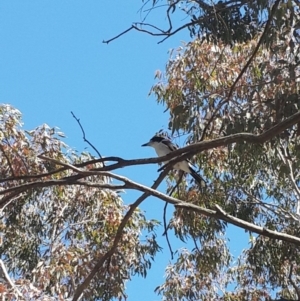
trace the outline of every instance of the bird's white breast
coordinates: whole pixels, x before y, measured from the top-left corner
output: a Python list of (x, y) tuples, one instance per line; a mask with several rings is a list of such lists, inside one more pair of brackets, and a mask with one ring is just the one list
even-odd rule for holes
[[(164, 156), (170, 153), (171, 151), (168, 146), (162, 143), (157, 143), (153, 145), (153, 147), (155, 150), (158, 156)], [(187, 161), (183, 161), (175, 164), (173, 168), (178, 170), (182, 170), (188, 173), (190, 173), (190, 167), (188, 162)], [(167, 161), (163, 163), (165, 164), (169, 161)]]
[(154, 145), (153, 146), (158, 156), (164, 156), (170, 153), (172, 151), (168, 148), (169, 147), (161, 143), (158, 143)]

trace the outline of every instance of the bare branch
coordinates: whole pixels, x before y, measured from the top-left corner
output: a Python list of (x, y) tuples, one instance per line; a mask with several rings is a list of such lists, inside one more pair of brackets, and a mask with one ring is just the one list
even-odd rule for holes
[[(277, 124), (261, 134), (257, 135), (248, 133), (239, 133), (224, 137), (217, 138), (217, 139), (198, 142), (178, 149), (172, 152), (165, 156), (144, 159), (140, 159), (126, 160), (121, 158), (115, 157), (111, 157), (118, 162), (107, 166), (90, 170), (105, 171), (110, 171), (128, 166), (140, 165), (149, 164), (160, 163), (171, 160), (168, 164), (164, 165), (163, 168), (174, 165), (175, 163), (187, 158), (191, 157), (196, 154), (206, 150), (229, 145), (235, 143), (240, 143), (245, 141), (254, 144), (262, 144), (269, 140), (273, 138), (280, 133), (290, 127), (300, 122), (300, 112), (298, 112), (286, 119)], [(95, 160), (94, 159), (93, 163), (100, 162), (106, 158), (103, 159)]]
[[(0, 183), (2, 183), (10, 181), (25, 180), (36, 179), (40, 179), (44, 177), (48, 177), (55, 174), (65, 171), (70, 168), (66, 167), (64, 167), (45, 173), (37, 174), (33, 175), (13, 176), (5, 178), (0, 179)], [(72, 165), (72, 166), (79, 167), (83, 167), (88, 165), (92, 165), (98, 163), (114, 161), (119, 162), (119, 163), (125, 161), (122, 158), (114, 156), (111, 156), (103, 158), (90, 160), (82, 163)], [(54, 161), (57, 162), (63, 163), (59, 161), (58, 161)], [(44, 155), (41, 155), (37, 157), (40, 157)], [(45, 156), (45, 158), (50, 158)], [(58, 165), (63, 165), (61, 164), (60, 164)]]
[[(156, 26), (148, 23), (140, 22), (136, 22), (135, 21), (134, 26), (147, 26), (152, 28), (162, 33), (160, 34), (162, 35), (166, 35), (167, 33), (168, 32), (164, 31)], [(136, 30), (141, 31), (142, 29), (137, 27), (136, 29), (135, 27)], [(149, 32), (147, 31), (146, 31), (147, 33)]]
[(228, 214), (219, 206), (215, 204), (216, 210), (207, 209), (187, 202), (185, 202), (167, 195), (156, 190), (152, 187), (152, 188), (136, 183), (132, 181), (128, 180), (135, 189), (142, 191), (174, 205), (178, 207), (189, 209), (209, 217), (220, 219), (244, 229), (266, 236), (271, 238), (293, 243), (300, 246), (300, 238), (285, 233), (281, 233), (264, 228), (245, 221), (241, 219), (235, 217)]

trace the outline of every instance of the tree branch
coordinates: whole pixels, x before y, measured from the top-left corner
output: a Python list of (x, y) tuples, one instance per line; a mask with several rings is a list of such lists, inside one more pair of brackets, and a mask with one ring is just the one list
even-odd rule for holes
[[(165, 156), (152, 158), (138, 159), (129, 159), (129, 160), (114, 156), (92, 160), (82, 163), (73, 165), (71, 166), (82, 167), (103, 162), (116, 161), (116, 163), (106, 166), (100, 168), (90, 169), (90, 171), (110, 171), (129, 166), (130, 166), (161, 163), (173, 159), (170, 163), (166, 164), (164, 168), (168, 165), (173, 164), (187, 158), (191, 157), (196, 154), (206, 150), (229, 145), (235, 143), (247, 142), (255, 144), (261, 144), (273, 138), (288, 128), (300, 122), (300, 112), (298, 112), (259, 135), (247, 133), (239, 133), (224, 137), (219, 138), (212, 140), (201, 141), (184, 147), (172, 152)], [(43, 177), (47, 177), (60, 172), (67, 170), (69, 167), (64, 167), (47, 173), (36, 175), (30, 175), (15, 177), (9, 177), (4, 179), (0, 179), (0, 183), (19, 180), (30, 179), (40, 179)], [(79, 176), (69, 176), (62, 179), (73, 179)], [(2, 193), (0, 190), (0, 196)]]
[(164, 194), (156, 190), (158, 186), (167, 174), (167, 170), (165, 170), (160, 175), (151, 188), (145, 186), (134, 182), (127, 179), (136, 190), (144, 191), (144, 193), (136, 202), (132, 204), (129, 210), (123, 219), (117, 231), (112, 247), (106, 254), (101, 257), (88, 276), (84, 281), (77, 289), (72, 300), (74, 301), (78, 300), (82, 293), (87, 287), (95, 275), (108, 258), (112, 256), (116, 250), (119, 243), (122, 237), (122, 232), (127, 223), (134, 211), (145, 199), (151, 195), (156, 197), (168, 203), (170, 203), (178, 207), (193, 211), (203, 215), (209, 217), (225, 221), (241, 228), (267, 237), (284, 241), (300, 246), (300, 238), (284, 233), (282, 233), (265, 228), (243, 220), (226, 213), (219, 205), (215, 205), (215, 210), (208, 209), (186, 202), (180, 200)]
[[(165, 156), (143, 159), (139, 159), (127, 160), (119, 158), (119, 162), (101, 168), (91, 169), (92, 170), (110, 171), (128, 166), (140, 165), (149, 164), (160, 163), (171, 160), (168, 164), (164, 165), (163, 168), (165, 168), (169, 165), (173, 165), (177, 162), (181, 161), (205, 150), (212, 149), (218, 147), (226, 146), (235, 143), (248, 142), (254, 144), (262, 144), (269, 140), (273, 138), (280, 133), (290, 127), (300, 122), (300, 112), (298, 112), (286, 119), (277, 124), (261, 134), (257, 135), (248, 133), (239, 133), (224, 137), (219, 138), (212, 140), (203, 141), (192, 144), (176, 150), (172, 152)], [(101, 159), (97, 160), (94, 160), (94, 163), (101, 162)], [(116, 159), (118, 157), (112, 157)]]
[(281, 0), (276, 0), (271, 10), (269, 17), (267, 21), (263, 32), (252, 54), (246, 63), (241, 71), (233, 84), (234, 85), (232, 85), (227, 97), (227, 100), (229, 100), (232, 95), (234, 89), (236, 85), (243, 75), (250, 65), (255, 56), (264, 40), (269, 29), (273, 18), (277, 8)]
[[(300, 111), (259, 135), (247, 133), (240, 133), (207, 141), (203, 141), (189, 145), (174, 151), (165, 156), (153, 158), (127, 160), (116, 157), (105, 158), (89, 161), (84, 164), (79, 165), (81, 166), (99, 162), (113, 160), (118, 162), (116, 163), (99, 168), (91, 169), (87, 171), (78, 169), (76, 166), (56, 161), (52, 161), (64, 166), (64, 170), (70, 168), (79, 173), (73, 176), (69, 176), (61, 179), (55, 180), (40, 181), (27, 183), (5, 189), (5, 190), (0, 191), (0, 195), (3, 195), (12, 192), (16, 195), (16, 190), (18, 193), (34, 187), (46, 187), (56, 185), (71, 185), (73, 184), (80, 185), (79, 180), (87, 176), (96, 175), (108, 176), (118, 180), (123, 181), (122, 177), (114, 174), (104, 173), (106, 171), (110, 171), (127, 166), (150, 164), (159, 163), (170, 160), (171, 161), (162, 167), (170, 169), (176, 162), (181, 161), (205, 150), (228, 145), (234, 143), (244, 142), (244, 141), (255, 144), (261, 144), (271, 139), (286, 129), (299, 122), (300, 122)], [(3, 198), (0, 202), (0, 207), (3, 203)]]
[[(70, 168), (66, 167), (63, 167), (46, 173), (44, 173), (33, 175), (13, 176), (5, 178), (0, 179), (0, 183), (2, 183), (10, 181), (27, 180), (34, 179), (40, 179), (44, 177), (48, 177), (55, 174), (65, 171)], [(90, 160), (82, 163), (71, 165), (74, 166), (79, 167), (83, 167), (88, 165), (92, 165), (98, 163), (114, 161), (119, 162), (127, 161), (119, 157), (113, 156), (103, 158)], [(37, 157), (40, 157), (44, 155), (41, 155)], [(60, 160), (55, 162), (60, 162), (61, 164)]]
[[(202, 10), (206, 10), (206, 14), (201, 15), (189, 22), (182, 25), (178, 27), (172, 31), (173, 27), (172, 18), (171, 20), (171, 15), (175, 10), (177, 4), (182, 1), (178, 0), (168, 4), (168, 8), (166, 11), (166, 17), (168, 24), (168, 29), (164, 30), (152, 24), (145, 23), (145, 17), (142, 22), (136, 22), (130, 27), (116, 36), (108, 40), (103, 40), (103, 43), (107, 44), (125, 34), (133, 29), (140, 32), (143, 32), (152, 36), (164, 36), (164, 38), (157, 43), (159, 44), (163, 42), (180, 31), (184, 29), (189, 27), (196, 26), (200, 27), (201, 22), (211, 22), (211, 18), (226, 10), (227, 8), (231, 9), (234, 7), (239, 7), (243, 5), (246, 1), (242, 1), (240, 5), (239, 4), (233, 5), (226, 7), (226, 5), (232, 4), (232, 1), (225, 2), (223, 5), (209, 5), (202, 1), (196, 1), (199, 6)], [(152, 28), (156, 30), (157, 32), (141, 28), (143, 26)], [(188, 18), (192, 17), (187, 13)], [(153, 6), (150, 10), (153, 10)], [(139, 27), (135, 25), (141, 26)]]
[(183, 160), (203, 151), (210, 149), (229, 145), (235, 143), (248, 142), (254, 144), (262, 144), (270, 140), (283, 131), (292, 126), (300, 122), (300, 112), (298, 112), (286, 119), (277, 124), (261, 134), (257, 135), (248, 133), (240, 133), (211, 140), (203, 141), (192, 144), (189, 145), (174, 151), (163, 157), (163, 161), (167, 161), (173, 159), (168, 163), (164, 166), (172, 165)]

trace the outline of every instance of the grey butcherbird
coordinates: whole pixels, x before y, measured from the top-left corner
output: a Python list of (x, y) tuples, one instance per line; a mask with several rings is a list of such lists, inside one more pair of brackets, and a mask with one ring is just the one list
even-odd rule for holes
[[(150, 140), (150, 141), (142, 145), (143, 146), (150, 146), (154, 148), (158, 156), (164, 156), (177, 149), (179, 148), (174, 144), (167, 138), (163, 136), (155, 135)], [(174, 164), (173, 168), (177, 170), (181, 170), (187, 173), (191, 174), (191, 175), (200, 186), (202, 186), (203, 182), (205, 182), (199, 174), (193, 169), (191, 163), (187, 160), (183, 160), (185, 161), (178, 162)], [(166, 163), (168, 162), (163, 162)]]

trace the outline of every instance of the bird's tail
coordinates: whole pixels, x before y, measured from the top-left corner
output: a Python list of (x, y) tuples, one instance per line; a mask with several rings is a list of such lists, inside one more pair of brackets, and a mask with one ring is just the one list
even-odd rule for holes
[(190, 173), (192, 177), (193, 177), (200, 187), (200, 188), (206, 186), (206, 182), (194, 169), (190, 168), (191, 172), (192, 173)]

